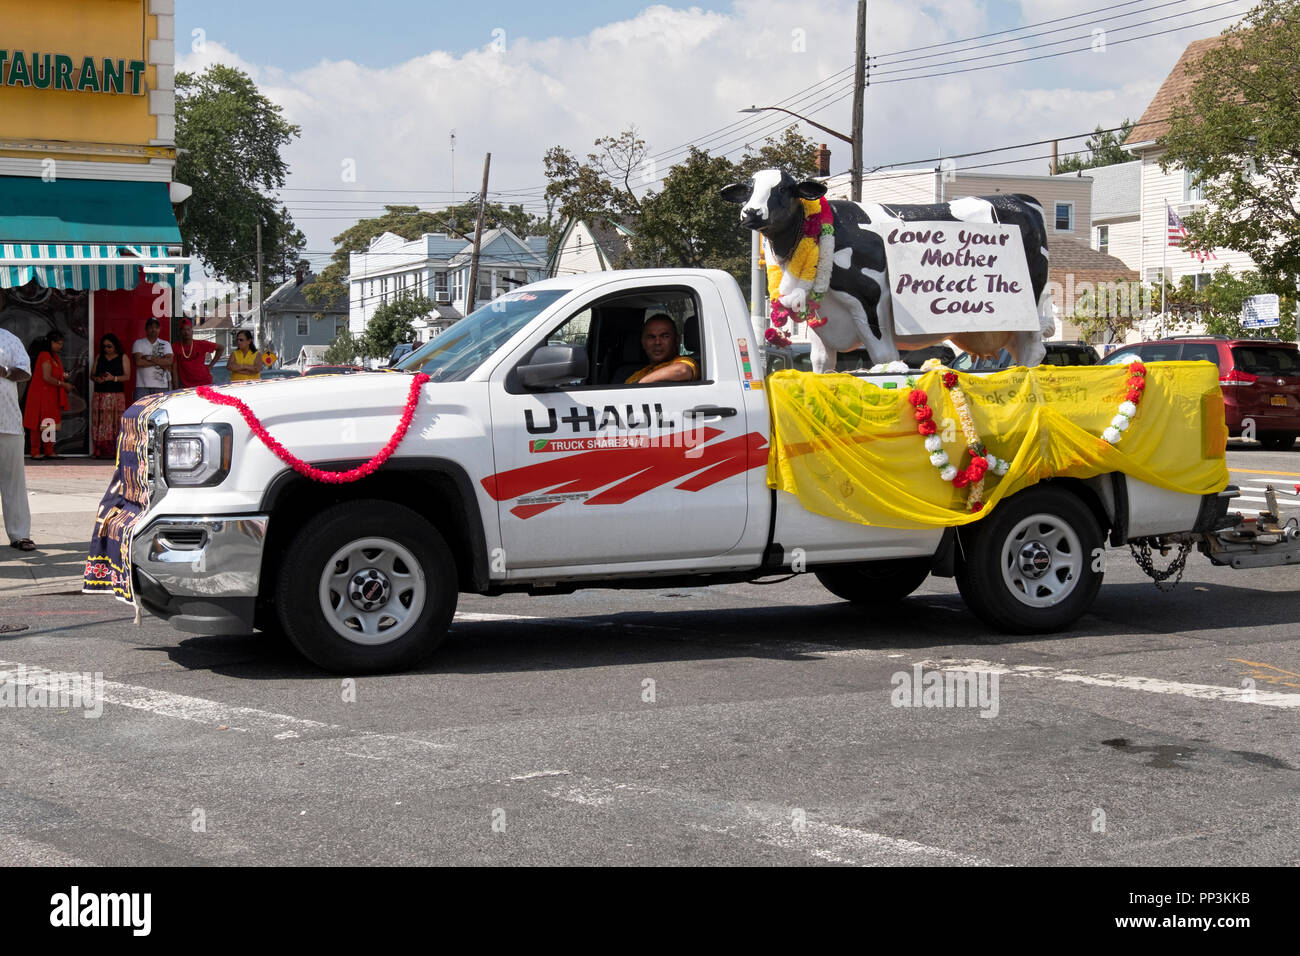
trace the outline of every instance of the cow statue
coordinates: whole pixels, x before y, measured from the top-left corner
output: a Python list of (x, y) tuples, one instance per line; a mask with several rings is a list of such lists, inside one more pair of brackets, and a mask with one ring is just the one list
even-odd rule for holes
[[(1034, 198), (1014, 193), (983, 197), (966, 197), (943, 203), (916, 205), (887, 205), (837, 200), (828, 202), (833, 216), (834, 261), (827, 290), (818, 310), (825, 323), (813, 329), (811, 360), (815, 372), (834, 371), (838, 353), (865, 347), (875, 364), (897, 361), (899, 347), (908, 350), (948, 341), (977, 356), (993, 355), (1005, 347), (1018, 365), (1036, 366), (1045, 358), (1044, 338), (1056, 330), (1048, 287), (1048, 252), (1043, 210)], [(949, 335), (895, 336), (884, 241), (876, 230), (889, 222), (948, 221), (1018, 225), (1021, 232), (1041, 330), (970, 332)], [(748, 183), (734, 183), (720, 190), (723, 200), (741, 205), (740, 223), (760, 233), (784, 271), (797, 244), (804, 235), (805, 208), (799, 200), (819, 199), (826, 193), (826, 185), (812, 180), (797, 181), (785, 171), (769, 169), (756, 172)], [(780, 301), (798, 313), (806, 307), (807, 289), (796, 288)]]

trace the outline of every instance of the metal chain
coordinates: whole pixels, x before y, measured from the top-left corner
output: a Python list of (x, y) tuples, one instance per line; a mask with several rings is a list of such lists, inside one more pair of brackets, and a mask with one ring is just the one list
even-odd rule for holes
[[(1138, 545), (1130, 544), (1130, 550), (1137, 564), (1155, 583), (1158, 589), (1165, 592), (1173, 591), (1180, 581), (1185, 569), (1185, 562), (1193, 547), (1192, 540), (1184, 540), (1180, 543), (1178, 553), (1165, 571), (1158, 571), (1153, 568), (1151, 548), (1145, 540)], [(1173, 582), (1167, 586), (1163, 583), (1173, 576)]]

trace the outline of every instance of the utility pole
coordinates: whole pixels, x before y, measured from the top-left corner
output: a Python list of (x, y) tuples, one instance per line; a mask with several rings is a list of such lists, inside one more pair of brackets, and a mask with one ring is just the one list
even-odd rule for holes
[(450, 149), (451, 171), (451, 203), (455, 204), (456, 198), (454, 182), (455, 168), (454, 162), (456, 141), (456, 132), (453, 128), (450, 132)]
[(262, 308), (264, 300), (263, 287), (263, 274), (264, 268), (262, 244), (262, 227), (260, 221), (256, 225), (257, 282), (258, 320), (258, 338), (265, 346), (265, 319)]
[(851, 197), (854, 202), (860, 202), (862, 198), (863, 156), (863, 118), (866, 62), (866, 0), (858, 0), (856, 19), (856, 46), (851, 143), (852, 148)]
[(474, 238), (473, 251), (471, 263), (466, 309), (466, 315), (470, 314), (474, 309), (479, 268), (480, 253), (486, 197), (490, 163), (490, 153), (486, 153), (485, 159)]

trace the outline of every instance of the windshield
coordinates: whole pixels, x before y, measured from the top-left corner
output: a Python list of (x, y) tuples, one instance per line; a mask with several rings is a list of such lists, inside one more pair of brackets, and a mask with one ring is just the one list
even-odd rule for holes
[(460, 320), (417, 350), (400, 359), (395, 367), (398, 371), (427, 373), (433, 382), (458, 382), (466, 379), (507, 341), (542, 311), (570, 290), (552, 290), (536, 291), (520, 290), (504, 294)]

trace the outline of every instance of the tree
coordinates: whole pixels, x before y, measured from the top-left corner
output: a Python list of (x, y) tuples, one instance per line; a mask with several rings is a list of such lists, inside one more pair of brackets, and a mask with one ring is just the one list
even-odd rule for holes
[(287, 275), (300, 257), (306, 238), (294, 225), (289, 212), (270, 194), (283, 186), (287, 168), (280, 149), (301, 133), (299, 127), (284, 120), (281, 109), (260, 93), (251, 78), (236, 68), (215, 64), (199, 74), (183, 72), (176, 74), (176, 180), (194, 188), (179, 228), (188, 250), (202, 260), (212, 275), (232, 282), (256, 277), (256, 227), (261, 223), (264, 257), (269, 275)]
[(362, 348), (360, 340), (352, 336), (346, 328), (341, 330), (335, 339), (324, 352), (322, 358), (323, 364), (334, 365), (351, 365), (362, 355)]
[(413, 341), (414, 335), (413, 321), (426, 318), (435, 311), (435, 303), (422, 295), (402, 294), (392, 301), (381, 305), (376, 309), (359, 339), (360, 353), (368, 357), (377, 358), (388, 358), (397, 344)]
[(1224, 33), (1224, 43), (1206, 52), (1188, 68), (1196, 77), (1186, 101), (1175, 108), (1169, 131), (1162, 139), (1161, 169), (1180, 167), (1188, 171), (1208, 201), (1207, 207), (1183, 217), (1189, 234), (1185, 246), (1198, 250), (1225, 248), (1247, 253), (1265, 275), (1281, 277), (1300, 273), (1300, 178), (1300, 61), (1295, 52), (1300, 46), (1300, 0), (1263, 0), (1239, 23)]
[(1125, 117), (1117, 131), (1107, 131), (1101, 125), (1097, 126), (1093, 134), (1085, 142), (1085, 152), (1069, 155), (1057, 163), (1057, 173), (1074, 172), (1134, 161), (1134, 156), (1123, 148), (1123, 144), (1135, 126), (1135, 122)]
[[(1171, 328), (1185, 329), (1196, 323), (1204, 324), (1206, 334), (1223, 335), (1235, 338), (1256, 338), (1293, 340), (1295, 336), (1294, 299), (1291, 290), (1257, 271), (1235, 273), (1226, 265), (1219, 269), (1197, 290), (1193, 276), (1184, 276), (1177, 285), (1165, 286), (1165, 311), (1170, 317)], [(1243, 303), (1248, 297), (1270, 293), (1279, 294), (1280, 327), (1263, 329), (1242, 328), (1240, 319)], [(1152, 290), (1157, 303), (1161, 292), (1157, 284)]]
[[(346, 302), (348, 297), (347, 282), (350, 253), (366, 251), (372, 239), (389, 232), (411, 241), (426, 233), (445, 233), (471, 242), (478, 208), (477, 202), (472, 201), (436, 211), (422, 210), (413, 205), (386, 205), (384, 215), (361, 220), (333, 238), (335, 249), (330, 262), (313, 281), (304, 288), (304, 295), (312, 304), (322, 308), (337, 302)], [(540, 228), (540, 220), (528, 214), (518, 205), (505, 206), (488, 202), (484, 208), (484, 229), (505, 226), (522, 237)]]

